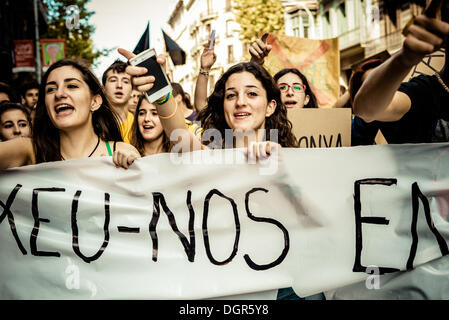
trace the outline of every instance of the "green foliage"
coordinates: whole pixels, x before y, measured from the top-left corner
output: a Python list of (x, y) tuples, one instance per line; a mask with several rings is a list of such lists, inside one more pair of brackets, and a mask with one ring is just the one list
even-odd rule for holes
[[(58, 39), (66, 39), (66, 57), (75, 59), (79, 58), (83, 59), (92, 64), (95, 64), (95, 60), (102, 56), (108, 55), (114, 48), (97, 51), (94, 47), (91, 37), (95, 31), (95, 27), (89, 23), (90, 17), (96, 13), (88, 10), (87, 5), (90, 0), (43, 0), (48, 8), (48, 19), (49, 24), (47, 33), (41, 36), (41, 38)], [(75, 11), (67, 9), (71, 6), (78, 6), (79, 26), (75, 26), (77, 21), (73, 19)], [(66, 24), (67, 19), (71, 24), (73, 28), (68, 28)]]
[(234, 0), (234, 10), (236, 17), (236, 22), (240, 24), (241, 29), (240, 33), (242, 41), (246, 43), (253, 43), (264, 32), (270, 32), (285, 33), (284, 12), (284, 8), (279, 0)]

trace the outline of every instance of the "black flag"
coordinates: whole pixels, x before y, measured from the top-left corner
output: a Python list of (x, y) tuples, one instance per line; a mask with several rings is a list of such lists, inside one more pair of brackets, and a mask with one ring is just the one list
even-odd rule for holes
[(145, 30), (134, 50), (133, 53), (137, 55), (138, 54), (150, 48), (150, 30), (149, 21)]
[(186, 63), (186, 53), (180, 48), (178, 44), (174, 41), (162, 30), (162, 31), (164, 38), (167, 53), (168, 51), (175, 66), (176, 65), (182, 65)]

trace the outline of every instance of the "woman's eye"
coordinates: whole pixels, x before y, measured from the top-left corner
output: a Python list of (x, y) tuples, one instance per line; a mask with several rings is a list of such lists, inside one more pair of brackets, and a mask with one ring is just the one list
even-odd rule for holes
[(234, 98), (236, 95), (233, 93), (228, 94), (226, 95), (226, 99)]
[(69, 84), (68, 87), (69, 88), (74, 89), (72, 88), (77, 88), (79, 87), (75, 84)]
[(255, 92), (249, 92), (248, 95), (253, 96), (257, 96), (259, 95)]
[(48, 87), (46, 91), (46, 93), (49, 93), (54, 91), (55, 89), (55, 87)]
[(5, 129), (8, 129), (12, 127), (12, 125), (11, 124), (7, 124), (3, 126)]
[(29, 126), (25, 123), (21, 123), (18, 125), (22, 128), (25, 128)]

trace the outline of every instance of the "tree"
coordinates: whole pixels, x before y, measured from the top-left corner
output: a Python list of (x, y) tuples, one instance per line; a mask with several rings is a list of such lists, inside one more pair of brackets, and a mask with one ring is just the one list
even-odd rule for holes
[(90, 11), (86, 7), (90, 0), (43, 0), (48, 8), (48, 32), (42, 36), (42, 38), (59, 39), (66, 39), (66, 58), (81, 58), (92, 64), (95, 64), (95, 60), (102, 56), (108, 55), (114, 48), (97, 51), (94, 47), (91, 36), (95, 31), (95, 27), (89, 23), (89, 19), (96, 12)]
[(245, 43), (253, 43), (264, 32), (277, 32), (282, 34), (285, 33), (284, 14), (284, 8), (279, 0), (234, 0), (234, 7), (236, 19), (236, 22), (240, 24), (241, 30), (240, 29), (241, 40)]

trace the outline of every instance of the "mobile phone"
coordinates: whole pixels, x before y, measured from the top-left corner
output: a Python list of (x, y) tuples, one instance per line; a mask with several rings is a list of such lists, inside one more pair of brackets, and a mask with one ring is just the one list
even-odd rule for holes
[(144, 76), (151, 75), (155, 77), (155, 81), (152, 88), (144, 93), (149, 102), (153, 103), (155, 101), (165, 96), (173, 90), (167, 76), (162, 67), (157, 61), (156, 51), (152, 48), (144, 51), (129, 60), (129, 63), (134, 66), (145, 67), (148, 71)]
[(209, 50), (212, 50), (214, 45), (215, 37), (215, 30), (212, 30), (210, 35), (210, 39)]

